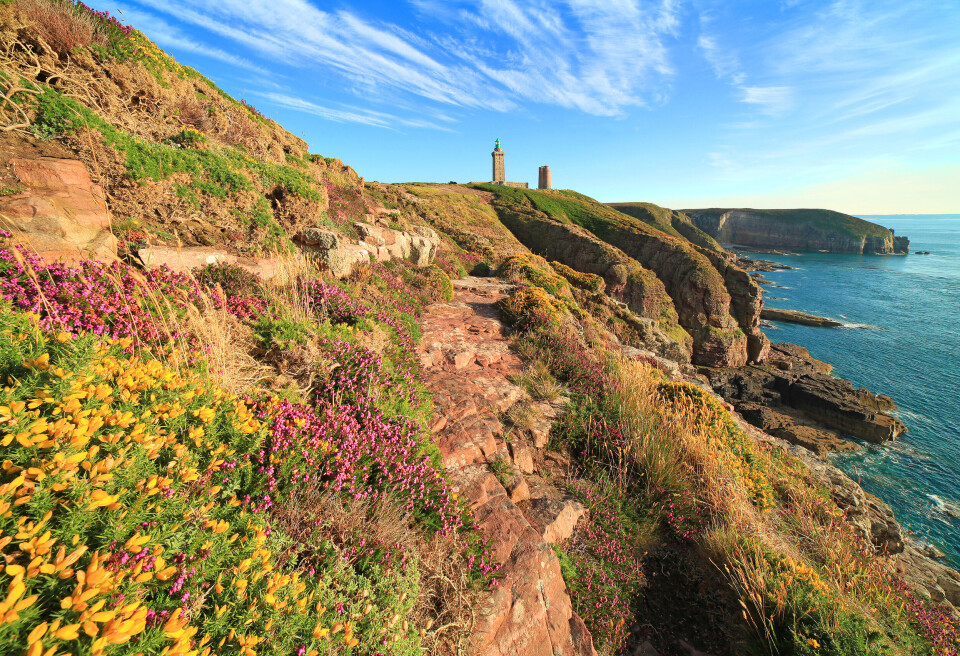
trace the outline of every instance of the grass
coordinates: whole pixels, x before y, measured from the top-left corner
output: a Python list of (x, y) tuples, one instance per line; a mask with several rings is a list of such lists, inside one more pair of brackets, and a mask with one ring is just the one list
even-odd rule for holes
[(543, 401), (556, 401), (563, 392), (563, 387), (550, 372), (549, 367), (540, 361), (534, 361), (527, 366), (523, 372), (512, 379), (514, 383), (521, 386), (533, 399)]

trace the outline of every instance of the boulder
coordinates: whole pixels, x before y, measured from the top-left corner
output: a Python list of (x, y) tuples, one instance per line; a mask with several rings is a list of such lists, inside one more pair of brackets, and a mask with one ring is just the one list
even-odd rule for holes
[(93, 259), (107, 262), (115, 260), (117, 255), (117, 241), (111, 230), (111, 219), (103, 189), (93, 182), (81, 161), (48, 157), (32, 158), (15, 158), (10, 160), (14, 173), (23, 185), (23, 190), (10, 196), (0, 197), (0, 228), (13, 231), (15, 241), (49, 261), (61, 261), (73, 266), (86, 259)]

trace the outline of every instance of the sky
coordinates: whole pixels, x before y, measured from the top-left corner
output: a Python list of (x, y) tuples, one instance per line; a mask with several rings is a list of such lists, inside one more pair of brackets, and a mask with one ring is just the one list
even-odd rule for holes
[(647, 201), (678, 209), (708, 207), (822, 207), (855, 214), (960, 213), (960, 3), (955, 0), (836, 1), (774, 0), (372, 0), (349, 2), (310, 0), (95, 0), (91, 4), (138, 28), (179, 61), (194, 68), (308, 142), (311, 152), (341, 159), (370, 181), (481, 182), (491, 178), (491, 152), (498, 137), (505, 151), (507, 179), (536, 184), (539, 165), (550, 165), (554, 188), (570, 188), (604, 201)]

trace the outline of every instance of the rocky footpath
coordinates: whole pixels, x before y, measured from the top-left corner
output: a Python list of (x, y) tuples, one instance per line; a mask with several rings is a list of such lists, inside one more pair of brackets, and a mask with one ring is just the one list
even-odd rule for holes
[(723, 209), (683, 210), (697, 227), (721, 243), (764, 249), (786, 249), (815, 252), (878, 254), (907, 253), (909, 248), (909, 239), (896, 236), (892, 230), (852, 216), (830, 210), (808, 209), (785, 210)]
[(523, 390), (507, 378), (522, 372), (523, 364), (509, 346), (508, 335), (495, 304), (511, 290), (511, 285), (491, 279), (469, 278), (454, 281), (455, 296), (451, 302), (430, 304), (421, 321), (422, 338), (419, 350), (427, 387), (434, 394), (435, 418), (432, 428), (446, 470), (457, 493), (466, 499), (495, 559), (503, 564), (501, 584), (490, 594), (473, 630), (473, 653), (488, 656), (591, 656), (595, 653), (590, 635), (581, 619), (574, 612), (552, 544), (570, 537), (584, 506), (565, 496), (539, 474), (551, 418), (557, 415), (558, 407), (542, 401), (533, 410), (541, 419), (528, 430), (508, 429), (501, 418), (515, 403), (526, 403)]
[(850, 435), (872, 442), (880, 443), (896, 438), (907, 429), (901, 421), (885, 412), (895, 407), (890, 397), (874, 394), (864, 389), (855, 389), (848, 381), (830, 376), (831, 366), (811, 357), (805, 348), (789, 344), (772, 344), (767, 365), (752, 365), (736, 369), (701, 369), (715, 391), (728, 401), (753, 425), (778, 437), (818, 453), (859, 448), (844, 437)]

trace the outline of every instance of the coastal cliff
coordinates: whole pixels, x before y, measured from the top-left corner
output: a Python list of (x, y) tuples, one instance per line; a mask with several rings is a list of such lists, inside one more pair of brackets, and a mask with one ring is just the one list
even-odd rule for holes
[[(576, 192), (523, 190), (483, 185), (369, 183), (338, 159), (308, 152), (306, 143), (163, 53), (142, 34), (82, 5), (14, 1), (0, 4), (0, 30), (9, 45), (0, 67), (7, 88), (0, 153), (1, 186), (0, 419), (1, 652), (16, 653), (327, 655), (595, 656), (599, 654), (945, 654), (957, 647), (960, 576), (917, 550), (886, 506), (814, 455), (855, 435), (892, 440), (905, 428), (887, 415), (888, 399), (848, 385), (790, 345), (771, 346), (758, 325), (764, 301), (755, 282), (720, 245), (680, 212), (640, 203), (626, 215)], [(107, 43), (56, 41), (70, 21), (100, 26)]]
[(763, 249), (779, 249), (801, 251), (822, 251), (836, 253), (886, 254), (907, 253), (909, 249), (909, 239), (895, 236), (892, 230), (852, 216), (830, 210), (808, 209), (786, 210), (724, 209), (692, 209), (682, 211), (700, 229), (721, 243)]

